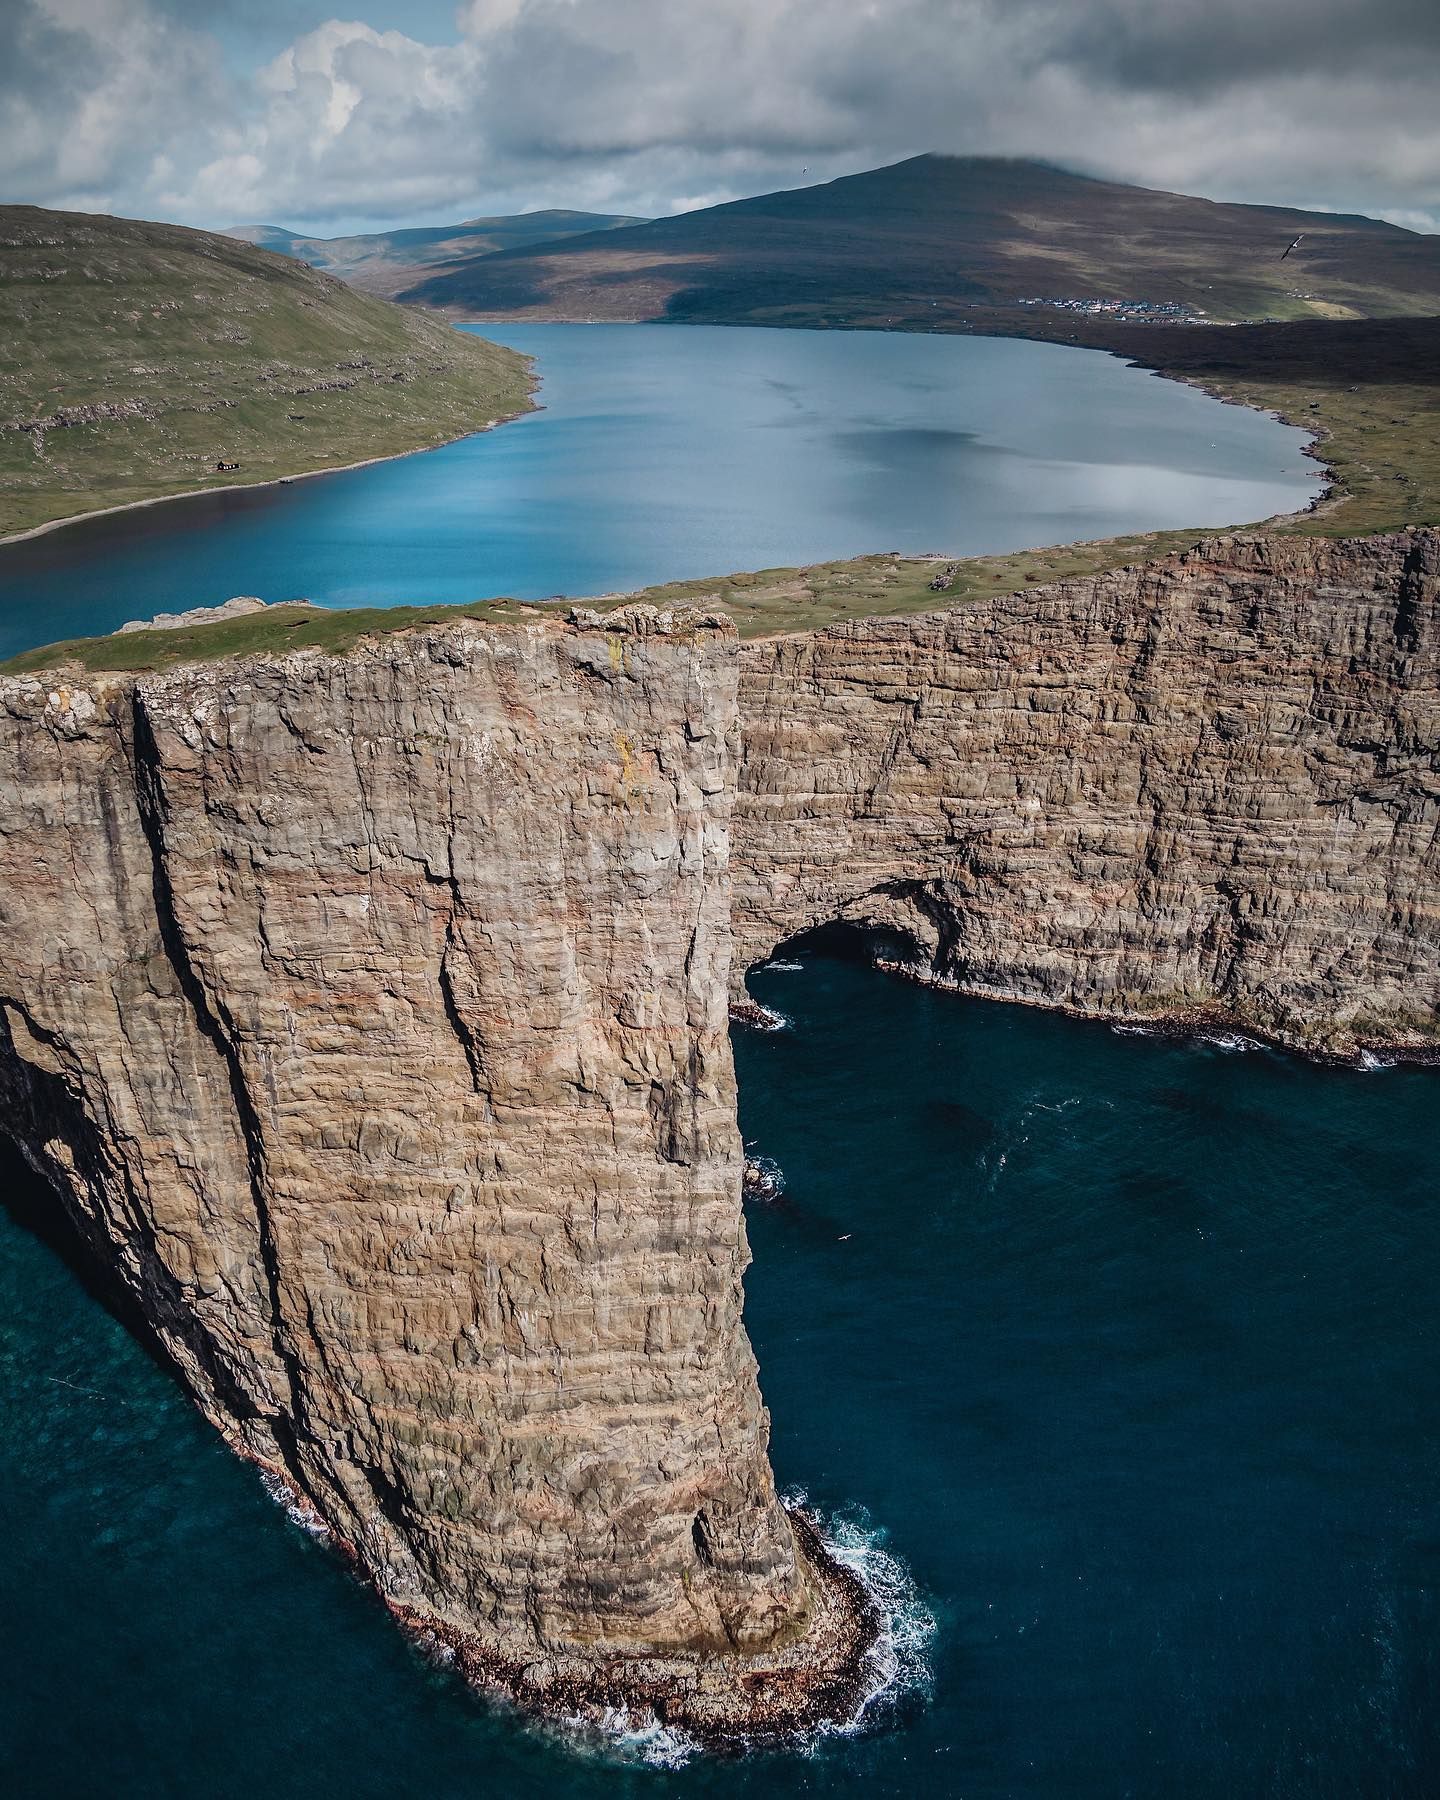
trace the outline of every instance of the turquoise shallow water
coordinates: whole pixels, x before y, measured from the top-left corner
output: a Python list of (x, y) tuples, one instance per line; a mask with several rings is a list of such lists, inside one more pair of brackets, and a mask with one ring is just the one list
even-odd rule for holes
[(537, 357), (544, 411), (436, 451), (289, 486), (184, 501), (92, 521), (0, 550), (0, 658), (48, 641), (112, 630), (124, 621), (252, 593), (270, 601), (304, 597), (335, 606), (598, 594), (660, 582), (890, 550), (988, 553), (1155, 528), (1228, 526), (1304, 506), (1321, 485), (1303, 433), (1091, 351), (1015, 341), (885, 333), (543, 325), (486, 330)]
[(776, 1474), (881, 1540), (905, 1565), (937, 1624), (927, 1651), (931, 1682), (871, 1734), (797, 1754), (663, 1771), (580, 1757), (491, 1711), (415, 1659), (370, 1597), (266, 1497), (255, 1475), (227, 1455), (163, 1374), (28, 1225), (34, 1184), (6, 1168), (20, 1218), (0, 1217), (0, 1485), (7, 1515), (0, 1730), (11, 1794), (36, 1800), (267, 1796), (269, 1800), (589, 1796), (1046, 1796), (1429, 1796), (1440, 1788), (1440, 1457), (1433, 1417), (1440, 1366), (1440, 1213), (1432, 1164), (1440, 1072), (1328, 1070), (1269, 1053), (1119, 1034), (1104, 1026), (926, 992), (829, 955), (752, 978), (792, 1028), (736, 1038), (744, 1133), (788, 1178), (780, 1200), (752, 1207), (747, 1314), (774, 1420)]

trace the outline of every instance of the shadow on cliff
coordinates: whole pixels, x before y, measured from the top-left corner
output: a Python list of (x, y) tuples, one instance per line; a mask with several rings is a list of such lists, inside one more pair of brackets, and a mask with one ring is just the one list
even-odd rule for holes
[(929, 964), (930, 958), (917, 939), (897, 929), (835, 920), (806, 929), (778, 944), (767, 961), (781, 961), (794, 957), (818, 957), (870, 966)]
[(119, 1280), (109, 1273), (102, 1258), (83, 1236), (52, 1189), (29, 1165), (9, 1141), (0, 1136), (0, 1209), (13, 1223), (41, 1243), (66, 1266), (87, 1295), (119, 1322), (153, 1362), (189, 1401), (190, 1392), (138, 1304)]

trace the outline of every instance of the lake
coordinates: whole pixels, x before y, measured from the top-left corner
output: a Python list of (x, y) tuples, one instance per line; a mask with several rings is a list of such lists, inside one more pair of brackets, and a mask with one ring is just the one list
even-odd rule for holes
[(1302, 432), (1094, 352), (1038, 343), (922, 334), (606, 325), (485, 326), (485, 334), (537, 356), (543, 412), (438, 450), (285, 486), (192, 499), (85, 522), (0, 550), (0, 657), (65, 637), (103, 633), (126, 621), (251, 593), (270, 601), (305, 597), (330, 606), (462, 602), (503, 593), (525, 599), (631, 590), (651, 583), (891, 550), (990, 553), (1159, 528), (1237, 525), (1305, 506), (1323, 484)]
[(870, 1733), (798, 1753), (653, 1770), (580, 1754), (482, 1702), (415, 1656), (374, 1599), (294, 1524), (27, 1221), (54, 1209), (13, 1159), (2, 1172), (18, 1216), (0, 1211), (0, 1472), (6, 1515), (5, 1651), (0, 1652), (0, 1740), (14, 1800), (396, 1800), (554, 1800), (861, 1800), (1114, 1800), (1115, 1796), (1429, 1799), (1440, 1787), (1440, 1453), (1432, 1404), (1440, 1383), (1440, 1219), (1433, 1168), (1440, 1071), (1322, 1069), (1282, 1055), (1121, 1034), (1105, 1025), (927, 991), (818, 952), (751, 978), (790, 1029), (736, 1037), (743, 1132), (788, 1180), (779, 1200), (747, 1207), (754, 1254), (746, 1301), (782, 1486), (801, 1486), (852, 1541), (889, 1556), (893, 1590), (916, 1632), (911, 1685)]

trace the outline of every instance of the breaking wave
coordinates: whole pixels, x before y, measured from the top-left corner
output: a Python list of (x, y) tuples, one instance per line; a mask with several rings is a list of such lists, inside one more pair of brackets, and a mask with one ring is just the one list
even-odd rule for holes
[(271, 1500), (282, 1508), (291, 1522), (310, 1535), (321, 1538), (329, 1538), (330, 1529), (312, 1505), (281, 1475), (271, 1469), (260, 1467), (259, 1473), (262, 1486)]
[(774, 1201), (785, 1191), (786, 1181), (783, 1171), (774, 1159), (764, 1156), (753, 1156), (747, 1153), (744, 1160), (742, 1188), (744, 1198), (757, 1201)]
[(689, 1763), (702, 1747), (694, 1738), (680, 1729), (662, 1724), (654, 1715), (647, 1712), (636, 1713), (626, 1709), (607, 1708), (598, 1727), (598, 1732), (609, 1755), (620, 1761), (639, 1763), (660, 1769), (679, 1769)]
[(866, 1682), (860, 1703), (849, 1719), (828, 1724), (813, 1734), (804, 1747), (813, 1749), (826, 1737), (857, 1735), (871, 1728), (909, 1697), (923, 1698), (931, 1691), (932, 1677), (929, 1650), (938, 1624), (908, 1568), (886, 1548), (884, 1530), (873, 1525), (862, 1508), (826, 1516), (809, 1509), (805, 1491), (794, 1489), (781, 1497), (787, 1508), (806, 1507), (817, 1526), (825, 1551), (857, 1577), (876, 1609), (881, 1623), (876, 1640), (866, 1655)]
[(791, 1029), (794, 1023), (790, 1017), (777, 1009), (747, 998), (743, 1001), (732, 1005), (730, 1009), (731, 1024), (738, 1024), (761, 1032), (773, 1032)]
[(1262, 1040), (1240, 1033), (1214, 1029), (1196, 1028), (1172, 1021), (1162, 1021), (1152, 1025), (1133, 1021), (1113, 1021), (1109, 1028), (1115, 1035), (1160, 1038), (1202, 1045), (1228, 1053), (1243, 1053), (1265, 1048)]
[[(781, 1497), (787, 1510), (805, 1508), (818, 1530), (827, 1553), (857, 1576), (881, 1620), (877, 1639), (865, 1658), (865, 1682), (859, 1703), (848, 1718), (832, 1722), (791, 1740), (790, 1750), (812, 1755), (826, 1739), (861, 1735), (892, 1714), (907, 1697), (923, 1697), (930, 1692), (932, 1673), (928, 1652), (937, 1628), (935, 1618), (907, 1568), (885, 1546), (885, 1533), (872, 1525), (862, 1509), (827, 1516), (816, 1514), (803, 1490), (793, 1488)], [(668, 1770), (680, 1769), (706, 1751), (704, 1745), (684, 1731), (662, 1723), (646, 1709), (609, 1708), (598, 1722), (577, 1717), (564, 1720), (561, 1734), (572, 1750), (587, 1748), (606, 1759)], [(783, 1747), (769, 1741), (754, 1746), (770, 1754)]]
[(794, 1023), (791, 1016), (776, 1008), (769, 1006), (762, 1006), (758, 1009), (764, 1018), (758, 1024), (758, 1029), (774, 1032), (792, 1030)]

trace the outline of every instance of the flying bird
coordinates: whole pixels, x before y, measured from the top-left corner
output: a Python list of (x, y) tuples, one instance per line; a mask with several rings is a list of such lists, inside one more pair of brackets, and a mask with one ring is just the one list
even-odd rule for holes
[(1282, 254), (1281, 261), (1285, 260), (1299, 245), (1303, 241), (1304, 233), (1301, 233), (1293, 240)]

